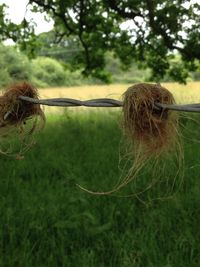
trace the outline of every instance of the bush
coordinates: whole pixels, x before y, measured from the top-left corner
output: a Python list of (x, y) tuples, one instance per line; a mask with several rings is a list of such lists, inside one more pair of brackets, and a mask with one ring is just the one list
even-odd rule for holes
[(196, 81), (200, 81), (200, 65), (199, 67), (196, 71), (191, 74), (191, 75), (193, 79), (194, 80)]
[(112, 54), (113, 53), (107, 53), (106, 58), (106, 69), (110, 74), (111, 72), (112, 76), (111, 78), (113, 83), (138, 83), (143, 82), (149, 79), (150, 75), (150, 71), (147, 69), (139, 69), (138, 64), (135, 62), (132, 63), (130, 67), (131, 68), (125, 68), (122, 64), (119, 59), (114, 57)]
[(7, 85), (12, 82), (24, 80), (29, 80), (31, 77), (31, 66), (26, 56), (23, 54), (19, 52), (13, 47), (6, 46), (0, 45), (0, 75), (1, 73), (0, 87), (3, 87)]
[(58, 86), (63, 86), (65, 83), (66, 75), (65, 71), (63, 67), (59, 62), (54, 59), (49, 58), (45, 57), (38, 57), (32, 61), (32, 80), (35, 84), (35, 85), (39, 87)]

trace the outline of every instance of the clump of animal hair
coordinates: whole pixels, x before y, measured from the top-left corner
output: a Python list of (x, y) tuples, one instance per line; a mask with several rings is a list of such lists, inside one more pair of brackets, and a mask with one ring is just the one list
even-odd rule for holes
[[(125, 135), (129, 141), (129, 146), (128, 150), (129, 155), (132, 159), (132, 166), (126, 176), (117, 187), (119, 189), (134, 180), (137, 176), (139, 171), (146, 166), (149, 161), (151, 161), (151, 166), (152, 172), (156, 177), (156, 169), (161, 163), (161, 159), (165, 157), (165, 159), (173, 159), (177, 168), (176, 173), (174, 173), (174, 181), (180, 172), (183, 161), (183, 154), (179, 131), (179, 117), (177, 112), (166, 109), (160, 109), (156, 107), (155, 103), (170, 104), (168, 105), (175, 104), (175, 100), (171, 92), (159, 84), (154, 84), (140, 83), (142, 84), (137, 84), (127, 89), (123, 96), (123, 120), (122, 127)], [(152, 186), (150, 184), (147, 188)], [(155, 176), (153, 180), (156, 180)]]
[(173, 95), (167, 89), (163, 87), (159, 84), (151, 84), (141, 83), (143, 84), (138, 84), (131, 87), (125, 92), (123, 96), (124, 100), (123, 111), (124, 114), (123, 127), (125, 133), (134, 144), (134, 154), (138, 154), (138, 150), (141, 149), (143, 154), (145, 154), (147, 158), (152, 155), (157, 156), (162, 153), (168, 152), (173, 149), (176, 143), (177, 137), (178, 117), (176, 111), (171, 111), (167, 109), (162, 109), (156, 108), (155, 103), (170, 104), (174, 104), (175, 102)]
[(127, 174), (115, 185), (113, 189), (107, 192), (94, 192), (81, 187), (83, 189), (90, 193), (98, 194), (102, 195), (109, 194), (116, 192), (135, 179), (143, 167), (152, 159), (154, 159), (154, 166), (157, 166), (157, 160), (164, 155), (175, 151), (176, 157), (180, 164), (180, 161), (182, 150), (180, 142), (178, 127), (178, 117), (177, 112), (166, 109), (162, 109), (156, 108), (155, 103), (170, 104), (174, 104), (175, 102), (173, 95), (165, 88), (158, 84), (152, 84), (142, 83), (131, 86), (123, 95), (123, 117), (122, 128), (124, 133), (128, 140), (128, 152), (127, 150), (128, 157), (131, 157), (132, 165)]
[[(30, 148), (33, 142), (32, 140), (28, 145), (25, 141), (26, 137), (31, 136), (35, 132), (43, 127), (45, 122), (45, 117), (43, 112), (39, 104), (35, 104), (19, 99), (19, 96), (24, 96), (33, 98), (38, 99), (38, 93), (36, 88), (32, 84), (25, 82), (13, 84), (5, 89), (0, 97), (0, 136), (10, 138), (10, 133), (14, 132), (19, 136), (21, 141), (24, 145), (24, 147), (21, 146), (20, 151), (14, 154), (10, 151), (10, 147), (8, 150), (0, 150), (0, 154), (1, 153), (8, 155), (15, 155), (19, 156), (29, 148)], [(31, 126), (27, 132), (25, 129), (25, 127), (27, 120), (32, 122)]]

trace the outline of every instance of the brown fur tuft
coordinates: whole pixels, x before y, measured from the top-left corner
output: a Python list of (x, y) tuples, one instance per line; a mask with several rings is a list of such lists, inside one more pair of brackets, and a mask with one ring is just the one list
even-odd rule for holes
[[(44, 116), (42, 111), (40, 107), (40, 105), (27, 102), (18, 99), (19, 96), (25, 96), (38, 99), (38, 96), (37, 89), (32, 86), (31, 84), (24, 82), (25, 83), (18, 84), (14, 84), (7, 88), (4, 93), (2, 97), (1, 95), (0, 102), (0, 123), (4, 125), (16, 125), (21, 123), (25, 120), (35, 115)], [(11, 112), (9, 116), (8, 116), (6, 120), (4, 120), (4, 118), (5, 114), (9, 111)]]
[(167, 110), (167, 109), (163, 110), (155, 109), (154, 104), (157, 102), (165, 104), (174, 104), (175, 102), (172, 94), (165, 88), (158, 84), (138, 84), (129, 88), (123, 95), (124, 99), (124, 104), (123, 108), (124, 118), (123, 127), (130, 140), (133, 141), (136, 146), (142, 147), (143, 152), (148, 156), (157, 154), (169, 151), (174, 145), (177, 134), (177, 123), (178, 121), (176, 112)]
[[(37, 89), (27, 82), (21, 83), (12, 85), (5, 90), (0, 98), (0, 136), (9, 136), (9, 133), (16, 129), (17, 134), (21, 136), (23, 135), (23, 140), (25, 140), (25, 137), (32, 135), (36, 130), (39, 126), (43, 126), (45, 121), (45, 117), (43, 112), (39, 104), (35, 104), (24, 101), (17, 98), (20, 96), (25, 96), (33, 98), (38, 99), (38, 94)], [(24, 126), (29, 119), (32, 119), (32, 126), (27, 133)], [(7, 153), (1, 150), (2, 153), (11, 155), (13, 153)], [(39, 116), (41, 124), (39, 124), (37, 119)], [(26, 149), (28, 146), (26, 142)]]
[[(148, 161), (152, 161), (150, 165), (154, 174), (158, 166), (158, 161), (166, 154), (171, 153), (173, 159), (179, 163), (177, 165), (180, 169), (182, 157), (182, 149), (179, 141), (178, 126), (178, 117), (176, 112), (165, 109), (161, 110), (155, 108), (154, 103), (173, 104), (175, 103), (173, 96), (167, 89), (158, 84), (152, 84), (140, 83), (142, 84), (137, 84), (127, 89), (123, 96), (123, 121), (122, 126), (124, 133), (128, 140), (128, 152), (126, 151), (127, 155), (131, 158), (132, 164), (127, 174), (116, 184), (112, 190), (105, 192), (97, 192), (91, 191), (79, 186), (82, 189), (90, 193), (100, 195), (112, 194), (112, 193), (116, 192), (128, 184), (136, 178), (143, 167), (147, 165)], [(155, 181), (149, 184), (144, 190), (145, 191), (150, 188), (156, 183), (156, 177), (154, 177)], [(175, 177), (177, 177), (179, 170), (178, 171)], [(137, 196), (137, 193), (133, 194)], [(171, 155), (169, 155), (170, 159)]]

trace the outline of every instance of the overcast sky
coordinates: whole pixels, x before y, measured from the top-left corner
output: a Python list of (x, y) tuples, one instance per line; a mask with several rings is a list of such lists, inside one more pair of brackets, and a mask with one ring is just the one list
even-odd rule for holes
[(29, 20), (32, 18), (33, 18), (34, 22), (37, 24), (36, 31), (37, 34), (51, 30), (53, 27), (53, 22), (49, 22), (49, 23), (44, 20), (44, 15), (40, 13), (32, 13), (29, 11), (26, 12), (26, 7), (28, 0), (0, 0), (0, 4), (1, 4), (5, 3), (8, 7), (7, 11), (8, 17), (9, 18), (15, 23), (20, 23), (23, 19), (26, 14), (26, 19)]

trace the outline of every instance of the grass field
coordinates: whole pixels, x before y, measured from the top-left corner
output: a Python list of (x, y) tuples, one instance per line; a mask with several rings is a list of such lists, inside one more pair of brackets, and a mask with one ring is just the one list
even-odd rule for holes
[[(76, 184), (80, 184), (90, 189), (97, 190), (110, 190), (122, 173), (118, 167), (119, 155), (119, 146), (121, 138), (120, 121), (120, 111), (114, 112), (106, 109), (97, 111), (96, 109), (90, 112), (74, 113), (70, 108), (62, 116), (55, 114), (48, 115), (46, 127), (37, 137), (37, 144), (26, 155), (25, 159), (18, 161), (4, 156), (0, 157), (1, 174), (0, 189), (0, 266), (5, 267), (58, 267), (62, 266), (71, 267), (110, 267), (200, 267), (200, 233), (199, 229), (200, 219), (200, 157), (199, 133), (200, 125), (194, 120), (182, 119), (184, 140), (185, 159), (183, 183), (179, 190), (171, 198), (151, 201), (154, 195), (164, 196), (166, 186), (153, 188), (141, 196), (142, 201), (135, 197), (121, 197), (131, 193), (134, 187), (130, 186), (115, 196), (97, 196), (89, 194), (79, 189)], [(147, 173), (143, 169), (142, 176), (143, 182), (151, 180), (151, 173)], [(171, 173), (170, 166), (166, 162), (166, 173)], [(194, 118), (199, 121), (198, 113)], [(67, 97), (75, 97), (67, 93)]]

